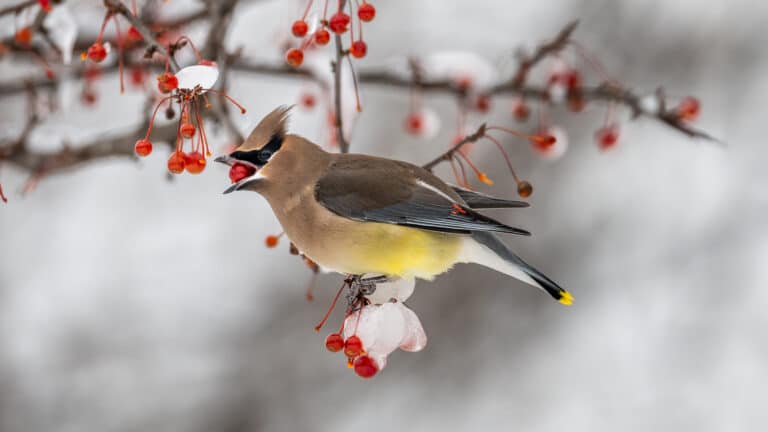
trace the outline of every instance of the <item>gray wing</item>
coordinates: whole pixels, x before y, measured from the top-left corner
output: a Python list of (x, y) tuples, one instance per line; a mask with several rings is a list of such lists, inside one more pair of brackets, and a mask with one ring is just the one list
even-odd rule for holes
[(361, 221), (379, 222), (452, 233), (469, 233), (477, 231), (491, 231), (530, 235), (527, 231), (509, 226), (474, 211), (447, 185), (421, 168), (405, 163), (383, 159), (350, 155), (334, 163), (316, 185), (315, 196), (318, 202), (331, 211), (343, 217)]
[(457, 186), (451, 185), (451, 188), (466, 202), (467, 206), (474, 209), (491, 208), (522, 208), (529, 207), (529, 203), (521, 201), (500, 199), (481, 193), (462, 188)]

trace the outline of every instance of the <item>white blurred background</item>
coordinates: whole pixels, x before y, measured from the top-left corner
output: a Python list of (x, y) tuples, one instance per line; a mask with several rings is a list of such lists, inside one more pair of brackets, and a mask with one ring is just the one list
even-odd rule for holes
[[(321, 276), (313, 304), (303, 298), (310, 275), (300, 261), (288, 254), (285, 239), (276, 250), (264, 248), (264, 237), (281, 231), (266, 202), (255, 194), (220, 195), (228, 183), (225, 167), (211, 166), (201, 175), (165, 180), (165, 148), (140, 163), (123, 159), (101, 162), (43, 180), (33, 194), (19, 196), (27, 174), (5, 165), (0, 177), (10, 203), (0, 206), (0, 431), (95, 431), (420, 430), (637, 431), (660, 430), (731, 431), (762, 430), (766, 421), (767, 343), (768, 209), (764, 108), (768, 97), (768, 56), (765, 52), (768, 5), (759, 2), (715, 0), (493, 1), (379, 0), (376, 20), (365, 28), (370, 55), (358, 65), (375, 69), (405, 55), (421, 56), (443, 50), (471, 50), (502, 66), (519, 46), (531, 47), (556, 33), (570, 19), (582, 20), (574, 37), (595, 52), (614, 76), (644, 92), (662, 84), (671, 94), (699, 96), (704, 108), (697, 125), (728, 142), (726, 147), (692, 140), (653, 121), (624, 121), (620, 146), (607, 154), (598, 151), (592, 139), (604, 112), (599, 106), (577, 115), (556, 109), (553, 119), (570, 134), (570, 149), (558, 162), (541, 161), (526, 145), (510, 145), (518, 171), (535, 186), (531, 209), (492, 214), (534, 232), (533, 238), (507, 238), (516, 251), (570, 290), (577, 301), (567, 309), (536, 290), (479, 266), (461, 266), (430, 283), (420, 283), (409, 305), (418, 313), (431, 340), (421, 354), (394, 353), (384, 371), (372, 380), (361, 380), (322, 345), (326, 332), (313, 332), (339, 282), (339, 276)], [(446, 95), (427, 95), (445, 125), (436, 139), (424, 143), (401, 132), (408, 92), (364, 85), (364, 109), (352, 135), (352, 150), (422, 163), (434, 156), (453, 136), (454, 101)], [(120, 97), (112, 75), (97, 85), (103, 99), (93, 108), (72, 107), (47, 119), (31, 139), (38, 149), (56, 149), (63, 140), (120, 133), (138, 125), (142, 99), (138, 92)], [(249, 58), (282, 61), (275, 39), (298, 16), (299, 2), (270, 0), (242, 4), (232, 25), (230, 47), (243, 46)], [(295, 79), (233, 74), (231, 93), (249, 108), (247, 117), (236, 120), (244, 134), (275, 105), (294, 103), (308, 84)], [(483, 191), (514, 198), (514, 186), (491, 147), (473, 154), (497, 182)], [(23, 124), (25, 100), (22, 96), (2, 99), (0, 127), (4, 135), (17, 134)], [(295, 112), (292, 129), (320, 142), (326, 137), (323, 111)], [(74, 1), (73, 8), (86, 31), (95, 31), (98, 1)], [(508, 98), (498, 98), (489, 117), (493, 123), (512, 124)], [(0, 69), (7, 78), (19, 73), (17, 65), (5, 59)], [(187, 3), (175, 0), (165, 7), (182, 11)], [(339, 310), (326, 329), (339, 325)], [(228, 142), (213, 140), (220, 152)]]

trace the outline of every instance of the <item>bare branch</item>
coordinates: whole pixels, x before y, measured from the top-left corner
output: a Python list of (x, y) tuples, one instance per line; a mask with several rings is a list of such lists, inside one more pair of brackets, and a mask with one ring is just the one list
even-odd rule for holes
[(449, 149), (431, 161), (423, 165), (423, 168), (431, 171), (435, 166), (442, 162), (451, 160), (456, 152), (460, 150), (466, 144), (478, 141), (481, 138), (485, 136), (487, 124), (483, 123), (474, 133), (468, 135)]
[[(345, 55), (349, 55), (343, 49), (341, 35), (337, 34), (334, 37), (335, 48), (336, 52), (333, 64), (334, 82), (334, 105), (335, 113), (334, 117), (336, 130), (336, 139), (341, 153), (349, 153), (349, 144), (344, 135), (342, 114), (341, 81), (341, 75), (342, 61)], [(339, 10), (343, 10), (346, 4), (346, 0), (339, 0)]]
[(542, 44), (536, 49), (532, 56), (521, 59), (518, 69), (511, 81), (512, 88), (521, 88), (523, 85), (531, 69), (546, 58), (561, 51), (568, 43), (571, 35), (575, 30), (578, 25), (578, 20), (571, 22), (562, 29), (552, 41)]

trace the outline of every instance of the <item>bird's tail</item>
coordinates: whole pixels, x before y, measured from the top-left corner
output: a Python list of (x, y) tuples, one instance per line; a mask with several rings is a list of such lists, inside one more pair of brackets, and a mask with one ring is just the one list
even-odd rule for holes
[(508, 248), (495, 234), (488, 232), (474, 232), (465, 241), (462, 257), (462, 261), (480, 264), (516, 278), (545, 291), (562, 304), (569, 305), (573, 302), (573, 296), (545, 275), (525, 262)]

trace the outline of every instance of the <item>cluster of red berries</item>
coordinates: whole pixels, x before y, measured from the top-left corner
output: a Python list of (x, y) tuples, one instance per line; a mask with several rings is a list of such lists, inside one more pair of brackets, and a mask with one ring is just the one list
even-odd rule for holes
[(314, 1), (309, 0), (303, 16), (292, 24), (292, 33), (295, 37), (303, 39), (299, 47), (290, 48), (285, 55), (286, 62), (291, 66), (298, 67), (303, 63), (305, 49), (313, 44), (320, 46), (327, 45), (330, 41), (332, 31), (336, 36), (349, 32), (350, 36), (350, 43), (347, 53), (356, 58), (364, 58), (367, 54), (367, 44), (363, 41), (362, 23), (372, 21), (376, 13), (375, 7), (364, 0), (358, 4), (357, 12), (358, 24), (357, 38), (354, 31), (354, 22), (350, 15), (353, 11), (353, 1), (347, 1), (350, 14), (345, 13), (345, 3), (339, 0), (337, 11), (328, 19), (328, 0), (325, 0), (323, 17), (320, 22), (317, 30), (308, 35), (311, 26), (307, 21), (307, 17)]
[(370, 378), (377, 374), (379, 369), (376, 363), (371, 357), (366, 354), (362, 341), (358, 336), (354, 335), (350, 336), (344, 341), (341, 332), (337, 333), (332, 333), (328, 335), (325, 341), (326, 349), (331, 352), (338, 352), (342, 351), (348, 360), (348, 365), (353, 368), (356, 374), (363, 378)]

